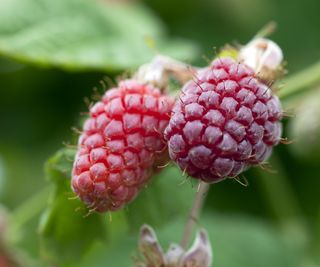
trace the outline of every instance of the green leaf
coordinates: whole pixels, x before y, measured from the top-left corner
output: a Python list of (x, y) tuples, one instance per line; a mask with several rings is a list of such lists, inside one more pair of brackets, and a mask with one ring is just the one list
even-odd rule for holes
[[(74, 150), (63, 149), (50, 158), (46, 164), (46, 175), (54, 184), (54, 191), (49, 206), (42, 216), (40, 224), (41, 244), (41, 252), (43, 257), (48, 261), (56, 263), (65, 262), (73, 262), (81, 259), (82, 254), (90, 247), (93, 241), (98, 240), (105, 240), (106, 233), (102, 217), (97, 214), (85, 217), (86, 211), (85, 207), (77, 200), (68, 199), (72, 196), (70, 188), (70, 173), (72, 164), (70, 160), (74, 158)], [(77, 207), (80, 211), (76, 212)]]
[(5, 165), (3, 161), (1, 154), (0, 157), (0, 196), (2, 196), (4, 186), (6, 181), (5, 180)]
[(300, 100), (300, 104), (297, 108), (296, 106), (297, 112), (296, 116), (289, 121), (289, 130), (290, 138), (294, 140), (293, 144), (288, 147), (293, 153), (296, 156), (302, 161), (307, 162), (312, 162), (318, 164), (320, 157), (320, 122), (319, 124), (320, 108), (319, 104), (320, 90), (318, 89), (307, 94), (302, 98)]
[(225, 267), (271, 267), (295, 267), (300, 266), (300, 261), (302, 257), (301, 252), (296, 250), (296, 244), (287, 244), (279, 232), (267, 223), (257, 219), (248, 217), (219, 215), (204, 216), (203, 225), (208, 231), (212, 243), (214, 254), (214, 266)]
[(188, 42), (179, 40), (167, 41), (162, 23), (147, 9), (141, 5), (125, 3), (112, 3), (107, 1), (69, 0), (0, 0), (0, 54), (23, 62), (46, 66), (53, 66), (73, 70), (121, 70), (137, 66), (151, 59), (155, 53), (154, 48), (148, 48), (146, 38), (153, 39), (158, 50), (162, 53), (185, 59), (191, 59), (195, 54), (195, 47)]

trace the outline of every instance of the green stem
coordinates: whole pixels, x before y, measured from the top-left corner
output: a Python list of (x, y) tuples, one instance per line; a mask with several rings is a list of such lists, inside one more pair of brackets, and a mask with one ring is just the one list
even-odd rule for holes
[(260, 38), (265, 38), (272, 34), (276, 29), (277, 27), (277, 25), (275, 21), (271, 21), (267, 23), (264, 27), (260, 29), (256, 35), (255, 35), (253, 39)]
[(203, 182), (199, 182), (199, 187), (196, 193), (191, 210), (190, 210), (184, 230), (181, 242), (180, 244), (182, 248), (187, 249), (188, 244), (190, 239), (195, 222), (197, 222), (203, 206), (206, 196), (210, 186), (210, 184)]
[(303, 91), (312, 89), (316, 86), (314, 85), (320, 84), (320, 61), (316, 63), (305, 69), (301, 71), (296, 74), (290, 76), (283, 81), (284, 87), (284, 88), (279, 91), (278, 95), (281, 99), (286, 100), (286, 99)]

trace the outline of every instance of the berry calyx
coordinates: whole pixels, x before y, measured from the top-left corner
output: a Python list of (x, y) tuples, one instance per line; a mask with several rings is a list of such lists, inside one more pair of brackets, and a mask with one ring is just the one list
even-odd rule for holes
[(217, 182), (229, 177), (236, 177), (250, 166), (260, 164), (268, 159), (274, 146), (280, 141), (281, 131), (281, 125), (280, 121), (282, 114), (280, 102), (267, 85), (256, 78), (254, 71), (246, 65), (237, 62), (230, 57), (215, 59), (210, 66), (197, 72), (195, 80), (188, 81), (182, 89), (180, 96), (173, 109), (173, 113), (168, 126), (165, 131), (165, 137), (168, 142), (169, 154), (182, 170), (192, 177), (211, 183)]
[(76, 155), (72, 172), (72, 189), (77, 195), (91, 210), (100, 212), (117, 210), (133, 200), (141, 189), (149, 180), (153, 171), (153, 165), (166, 155), (166, 144), (163, 140), (163, 133), (169, 121), (169, 116), (174, 102), (169, 96), (165, 95), (155, 88), (135, 80), (126, 80), (119, 83), (118, 87), (108, 90), (99, 102), (90, 109), (90, 116), (83, 125), (83, 132), (79, 138), (78, 151)]

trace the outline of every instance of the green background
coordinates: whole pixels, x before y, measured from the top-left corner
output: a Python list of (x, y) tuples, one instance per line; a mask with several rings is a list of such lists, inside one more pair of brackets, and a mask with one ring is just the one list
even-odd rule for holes
[(139, 226), (146, 221), (154, 226), (165, 248), (170, 241), (179, 242), (184, 220), (196, 189), (189, 182), (179, 186), (183, 179), (178, 169), (172, 168), (160, 174), (138, 199), (124, 211), (113, 215), (112, 223), (104, 216), (94, 215), (84, 219), (81, 213), (74, 212), (79, 203), (70, 204), (69, 173), (73, 151), (62, 150), (47, 162), (44, 172), (43, 165), (56, 151), (64, 147), (63, 142), (75, 144), (76, 136), (70, 128), (79, 125), (80, 113), (88, 110), (83, 98), (94, 96), (94, 87), (101, 93), (105, 90), (99, 82), (106, 77), (114, 79), (124, 72), (130, 73), (139, 65), (149, 60), (159, 51), (203, 67), (225, 43), (247, 43), (261, 27), (273, 19), (279, 25), (271, 38), (279, 44), (284, 52), (288, 75), (278, 83), (285, 90), (298, 90), (304, 93), (293, 96), (283, 92), (285, 109), (296, 116), (284, 120), (284, 135), (294, 140), (294, 144), (277, 146), (270, 162), (276, 173), (254, 168), (244, 174), (250, 185), (245, 188), (235, 181), (229, 180), (212, 186), (205, 207), (203, 219), (198, 223), (207, 228), (210, 235), (215, 257), (213, 266), (227, 267), (302, 266), (320, 266), (320, 119), (320, 91), (316, 89), (320, 84), (320, 67), (310, 67), (320, 60), (320, 2), (316, 0), (217, 0), (186, 0), (182, 1), (162, 0), (128, 1), (87, 0), (0, 0), (0, 202), (8, 209), (9, 221), (5, 246), (28, 266), (129, 266), (136, 247)]

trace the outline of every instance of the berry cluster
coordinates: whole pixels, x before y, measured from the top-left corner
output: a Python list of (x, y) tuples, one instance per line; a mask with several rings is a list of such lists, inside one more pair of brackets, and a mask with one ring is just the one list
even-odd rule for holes
[[(100, 212), (117, 210), (133, 200), (155, 171), (157, 166), (170, 158), (188, 175), (208, 183), (214, 183), (228, 178), (234, 178), (249, 167), (261, 164), (270, 157), (273, 148), (281, 139), (282, 127), (280, 121), (282, 117), (281, 103), (266, 83), (267, 79), (276, 78), (281, 69), (282, 55), (281, 49), (273, 42), (263, 39), (256, 39), (240, 50), (236, 60), (226, 55), (213, 61), (208, 67), (196, 70), (193, 79), (185, 74), (188, 69), (184, 64), (163, 57), (141, 67), (133, 79), (120, 82), (117, 88), (109, 89), (100, 101), (90, 109), (90, 116), (84, 123), (72, 172), (72, 189), (91, 210)], [(176, 102), (151, 84), (167, 87), (169, 73), (177, 75), (184, 85)]]
[(188, 82), (184, 85), (179, 99), (175, 104), (170, 122), (165, 131), (165, 137), (168, 143), (170, 157), (178, 164), (181, 169), (191, 176), (210, 183), (217, 182), (228, 177), (235, 177), (250, 166), (260, 164), (270, 156), (273, 146), (279, 142), (281, 134), (281, 125), (279, 121), (282, 115), (280, 103), (277, 97), (273, 95), (271, 90), (268, 86), (257, 79), (252, 69), (227, 57), (214, 60), (210, 66), (199, 71), (196, 75), (196, 79)]
[(173, 99), (161, 93), (157, 88), (132, 80), (126, 80), (119, 83), (118, 88), (111, 89), (106, 92), (101, 101), (96, 103), (90, 110), (90, 117), (85, 121), (82, 134), (79, 139), (78, 150), (74, 163), (72, 174), (72, 189), (90, 209), (100, 212), (117, 210), (134, 199), (139, 191), (146, 183), (152, 175), (154, 163), (166, 155), (166, 145), (163, 139), (163, 133), (169, 121), (169, 117), (173, 104)]

